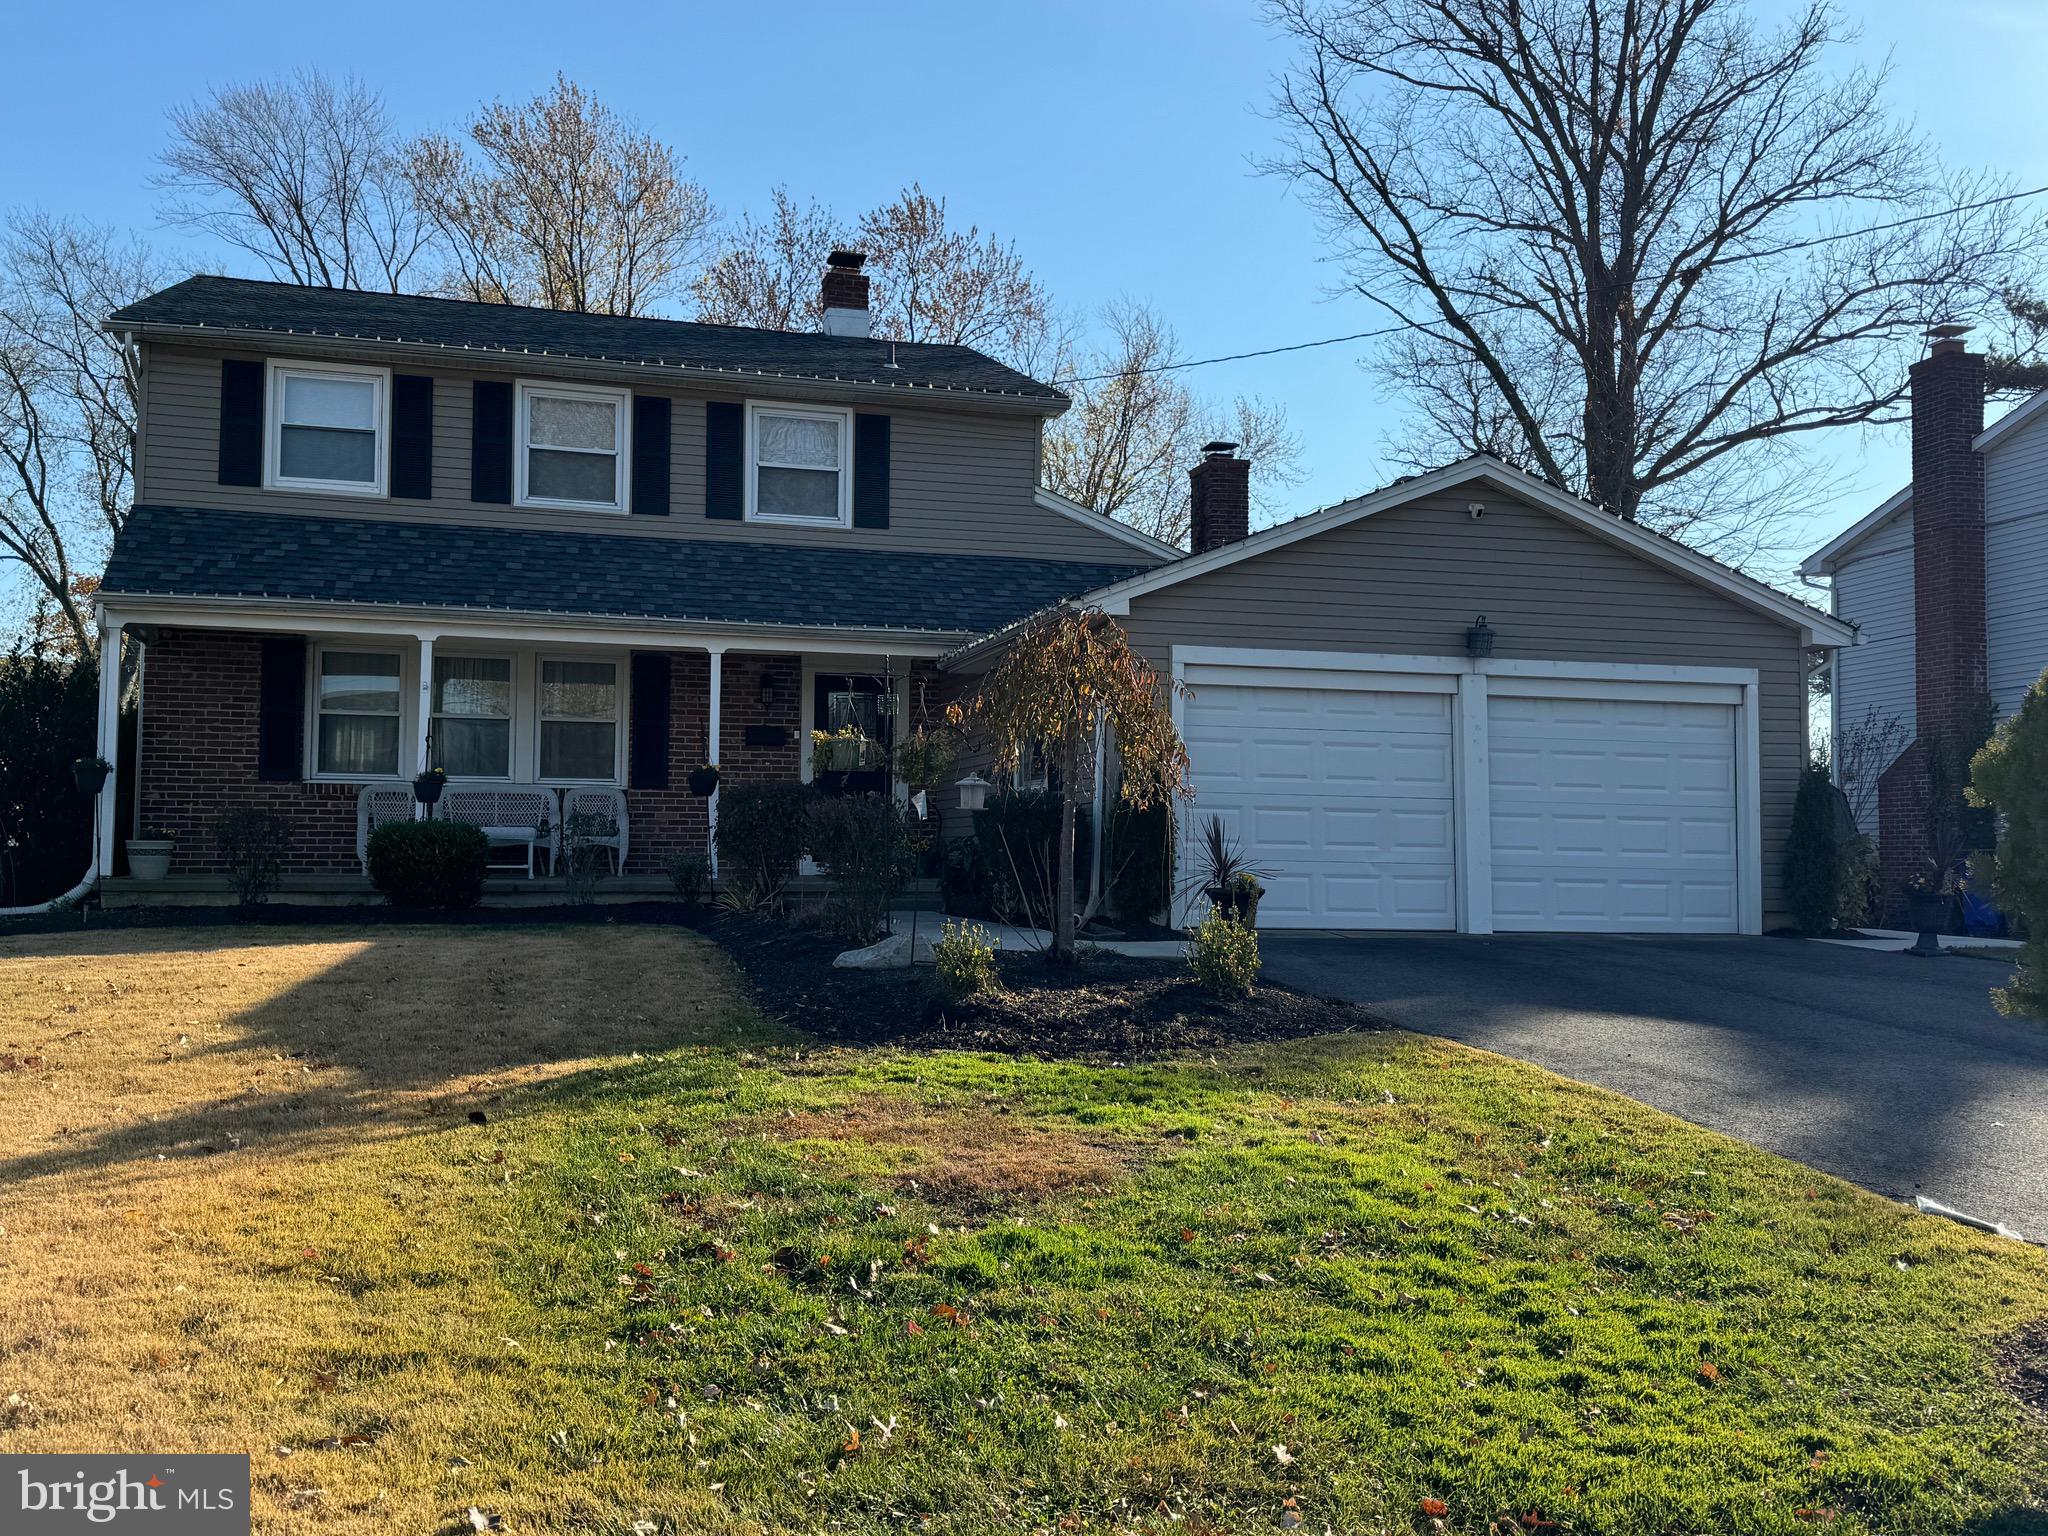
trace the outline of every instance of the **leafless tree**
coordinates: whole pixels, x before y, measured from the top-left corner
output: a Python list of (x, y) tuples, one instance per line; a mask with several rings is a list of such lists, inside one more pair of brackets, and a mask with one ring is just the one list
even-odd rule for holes
[(1172, 369), (1180, 356), (1176, 335), (1154, 311), (1123, 301), (1104, 311), (1104, 343), (1078, 363), (1067, 387), (1075, 400), (1072, 409), (1047, 427), (1042, 476), (1049, 489), (1170, 543), (1185, 544), (1189, 523), (1187, 471), (1198, 461), (1200, 445), (1214, 438), (1235, 441), (1252, 462), (1254, 509), (1270, 517), (1275, 491), (1300, 482), (1299, 446), (1279, 408), (1254, 397), (1239, 397), (1225, 406), (1196, 396)]
[[(1356, 291), (1408, 328), (1381, 359), (1387, 377), (1418, 402), (1435, 458), (1483, 449), (1520, 463), (1616, 512), (1714, 545), (1727, 516), (1749, 525), (1789, 478), (1769, 447), (1821, 428), (1899, 420), (1908, 360), (1926, 326), (1983, 313), (2034, 234), (2008, 203), (1919, 217), (1985, 200), (2003, 187), (1943, 175), (1923, 141), (1883, 112), (1881, 71), (1829, 76), (1825, 56), (1844, 36), (1825, 0), (1812, 0), (1779, 32), (1761, 29), (1736, 0), (1272, 0), (1272, 14), (1299, 51), (1275, 98), (1288, 149), (1270, 166), (1307, 192)], [(1701, 496), (1704, 475), (1732, 477)]]
[(1911, 742), (1911, 734), (1898, 716), (1887, 714), (1872, 705), (1860, 721), (1842, 723), (1829, 749), (1835, 777), (1858, 828), (1874, 829), (1877, 809), (1878, 780)]
[(136, 242), (111, 232), (29, 212), (11, 220), (0, 243), (0, 561), (19, 566), (82, 654), (89, 648), (86, 609), (100, 550), (121, 525), (131, 498), (138, 381), (132, 355), (98, 324), (106, 314), (162, 286), (167, 275), (158, 259)]
[(820, 278), (831, 250), (854, 243), (852, 233), (827, 209), (814, 202), (799, 206), (782, 187), (772, 192), (773, 208), (766, 222), (745, 214), (726, 236), (693, 285), (699, 321), (789, 331), (816, 331), (822, 323)]
[(154, 182), (163, 194), (162, 212), (169, 222), (195, 228), (255, 257), (274, 278), (309, 285), (401, 291), (428, 237), (403, 175), (382, 98), (351, 75), (335, 79), (307, 69), (285, 80), (225, 87), (170, 112), (171, 140), (159, 158), (164, 169)]
[(429, 134), (407, 152), (408, 177), (417, 205), (434, 228), (451, 268), (443, 287), (471, 299), (618, 315), (645, 315), (680, 291), (689, 279), (714, 213), (704, 188), (683, 176), (683, 160), (672, 147), (630, 123), (560, 74), (551, 91), (522, 104), (493, 102), (469, 121), (461, 137)]

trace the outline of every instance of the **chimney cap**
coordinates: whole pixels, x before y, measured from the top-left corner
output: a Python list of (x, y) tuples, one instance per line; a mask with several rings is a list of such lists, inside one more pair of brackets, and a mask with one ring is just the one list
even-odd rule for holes
[(863, 266), (865, 259), (865, 252), (842, 248), (835, 248), (827, 255), (827, 266), (836, 269), (857, 271)]
[(1233, 441), (1221, 440), (1214, 440), (1204, 444), (1200, 451), (1204, 458), (1233, 456), (1240, 445)]

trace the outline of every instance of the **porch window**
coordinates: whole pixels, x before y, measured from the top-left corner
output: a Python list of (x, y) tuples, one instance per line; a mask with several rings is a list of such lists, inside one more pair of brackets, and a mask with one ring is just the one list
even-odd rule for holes
[(749, 406), (750, 471), (747, 512), (749, 520), (831, 526), (851, 526), (851, 477), (848, 471), (851, 413), (833, 409), (796, 409)]
[(435, 656), (432, 726), (433, 760), (453, 779), (510, 779), (512, 757), (513, 672), (511, 659), (503, 657)]
[(361, 495), (384, 494), (385, 374), (384, 370), (274, 363), (271, 369), (272, 432), (268, 447), (269, 483), (272, 487)]
[(625, 511), (622, 468), (627, 456), (627, 392), (608, 389), (520, 384), (518, 388), (518, 498), (519, 504), (616, 511)]
[(330, 649), (319, 652), (316, 695), (317, 727), (316, 769), (320, 774), (347, 777), (397, 777), (399, 767), (401, 687), (399, 654)]
[(541, 658), (540, 665), (539, 708), (539, 777), (544, 781), (614, 781), (617, 775), (619, 737), (617, 665), (613, 662)]

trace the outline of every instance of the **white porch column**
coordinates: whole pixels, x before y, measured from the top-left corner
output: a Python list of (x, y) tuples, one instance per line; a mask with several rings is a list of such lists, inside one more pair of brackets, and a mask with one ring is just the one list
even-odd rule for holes
[(429, 737), (431, 733), (435, 635), (429, 631), (418, 634), (418, 703), (416, 721), (416, 774), (425, 772), (429, 765)]
[[(707, 763), (721, 767), (722, 661), (723, 649), (713, 648), (708, 650), (708, 670), (709, 684), (706, 757)], [(711, 874), (715, 878), (717, 874), (716, 834), (719, 802), (719, 788), (715, 787), (707, 800), (707, 856)]]
[[(103, 616), (99, 627), (100, 665), (97, 738), (97, 753), (109, 763), (118, 765), (122, 622)], [(116, 814), (120, 786), (118, 770), (110, 772), (102, 785), (95, 807), (96, 869), (101, 877), (113, 875)]]

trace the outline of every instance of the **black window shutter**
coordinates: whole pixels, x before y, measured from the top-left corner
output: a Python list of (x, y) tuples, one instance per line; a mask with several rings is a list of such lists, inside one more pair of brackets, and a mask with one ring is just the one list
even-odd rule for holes
[(393, 377), (390, 494), (397, 498), (426, 500), (432, 497), (434, 378), (400, 374)]
[(670, 786), (669, 749), (671, 718), (671, 657), (665, 652), (635, 652), (630, 659), (629, 787), (637, 789), (665, 789)]
[(472, 500), (479, 503), (509, 504), (512, 498), (513, 386), (508, 382), (479, 379), (473, 384), (472, 452)]
[(665, 396), (634, 395), (633, 400), (631, 486), (630, 510), (633, 514), (666, 515), (670, 512), (670, 445), (671, 401)]
[(705, 513), (707, 518), (739, 520), (744, 517), (744, 407), (738, 403), (713, 401), (706, 404)]
[(257, 777), (265, 781), (297, 781), (304, 777), (303, 753), (305, 728), (306, 639), (297, 636), (263, 638), (259, 680)]
[(890, 418), (886, 415), (862, 413), (855, 416), (854, 449), (853, 522), (856, 528), (886, 529), (889, 525), (890, 473)]
[(225, 358), (222, 363), (219, 427), (218, 482), (224, 485), (261, 486), (262, 480), (264, 415), (264, 364), (258, 361)]

